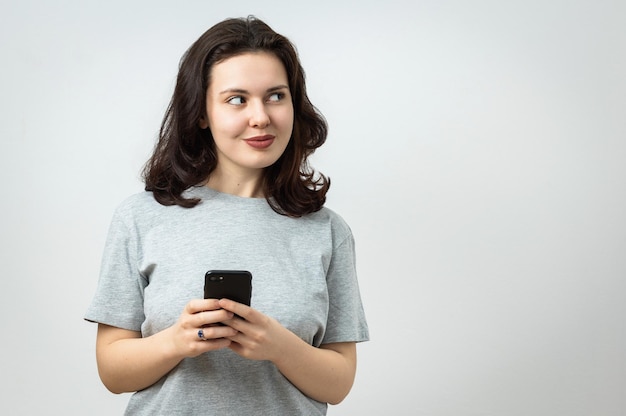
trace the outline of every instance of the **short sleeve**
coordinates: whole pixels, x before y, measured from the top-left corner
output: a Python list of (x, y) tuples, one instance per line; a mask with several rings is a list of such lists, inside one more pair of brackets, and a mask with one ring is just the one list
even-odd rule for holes
[(369, 340), (369, 333), (357, 279), (355, 247), (354, 238), (350, 232), (335, 248), (328, 269), (327, 280), (329, 299), (329, 307), (327, 327), (322, 344), (341, 342), (361, 342)]
[(135, 331), (140, 331), (145, 318), (143, 308), (143, 293), (148, 281), (139, 272), (138, 238), (134, 226), (128, 226), (133, 223), (130, 213), (130, 210), (120, 206), (116, 211), (111, 222), (103, 254), (99, 279), (95, 294), (84, 318), (89, 321), (100, 323)]

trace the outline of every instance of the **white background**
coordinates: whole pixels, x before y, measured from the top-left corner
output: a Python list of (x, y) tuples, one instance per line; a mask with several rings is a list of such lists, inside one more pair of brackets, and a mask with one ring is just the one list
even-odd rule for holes
[(626, 3), (620, 0), (404, 1), (235, 1), (24, 1), (3, 1), (0, 10), (0, 172), (2, 180), (0, 275), (1, 316), (0, 413), (13, 415), (56, 414), (120, 415), (129, 396), (109, 394), (98, 379), (94, 355), (95, 326), (81, 319), (95, 290), (102, 248), (113, 209), (126, 196), (142, 190), (138, 172), (149, 155), (172, 89), (180, 56), (203, 31), (224, 18), (255, 14), (296, 43), (307, 74), (310, 97), (330, 121), (330, 136), (312, 162), (333, 180), (328, 205), (350, 222), (356, 237), (362, 294), (373, 340), (359, 346), (359, 368), (354, 390), (345, 402), (328, 410), (331, 415), (533, 416), (626, 415)]

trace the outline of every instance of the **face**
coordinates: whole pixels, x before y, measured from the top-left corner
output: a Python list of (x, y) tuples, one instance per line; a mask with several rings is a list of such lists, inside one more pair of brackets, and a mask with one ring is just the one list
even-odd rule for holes
[(272, 54), (263, 52), (247, 53), (232, 57), (213, 66), (210, 75), (210, 82), (206, 97), (207, 114), (200, 122), (200, 127), (210, 129), (216, 145), (218, 161), (217, 168), (223, 172), (241, 175), (260, 174), (262, 170), (276, 162), (283, 153), (289, 142), (292, 133), (294, 117), (293, 108), (286, 71), (281, 61)]

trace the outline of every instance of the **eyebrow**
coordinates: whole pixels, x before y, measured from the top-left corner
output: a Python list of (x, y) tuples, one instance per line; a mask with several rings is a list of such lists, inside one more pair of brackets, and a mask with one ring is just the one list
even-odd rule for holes
[[(248, 90), (236, 88), (227, 88), (219, 93), (220, 95), (223, 94), (229, 93), (248, 94), (249, 96), (250, 92)], [(282, 84), (270, 88), (266, 90), (266, 93), (269, 93), (285, 89), (289, 89), (290, 88), (286, 85)]]

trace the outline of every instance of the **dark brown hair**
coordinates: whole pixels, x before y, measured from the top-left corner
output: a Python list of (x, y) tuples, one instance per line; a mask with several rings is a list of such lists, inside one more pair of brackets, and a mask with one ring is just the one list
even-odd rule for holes
[(264, 170), (262, 185), (265, 197), (274, 211), (287, 216), (297, 217), (322, 209), (330, 183), (330, 179), (312, 170), (309, 166), (307, 158), (326, 141), (328, 128), (325, 120), (309, 100), (306, 93), (305, 76), (295, 48), (288, 39), (274, 31), (262, 21), (253, 17), (238, 19), (228, 19), (217, 24), (204, 33), (186, 52), (181, 59), (175, 89), (162, 123), (158, 140), (152, 155), (142, 171), (146, 191), (151, 191), (158, 202), (164, 205), (177, 205), (189, 208), (196, 206), (201, 200), (181, 196), (185, 190), (206, 180), (217, 165), (215, 145), (210, 129), (200, 129), (200, 119), (206, 115), (206, 96), (212, 66), (234, 56), (249, 52), (262, 51), (274, 54), (283, 64), (287, 73), (294, 111), (294, 124), (291, 139), (283, 154), (275, 163)]

